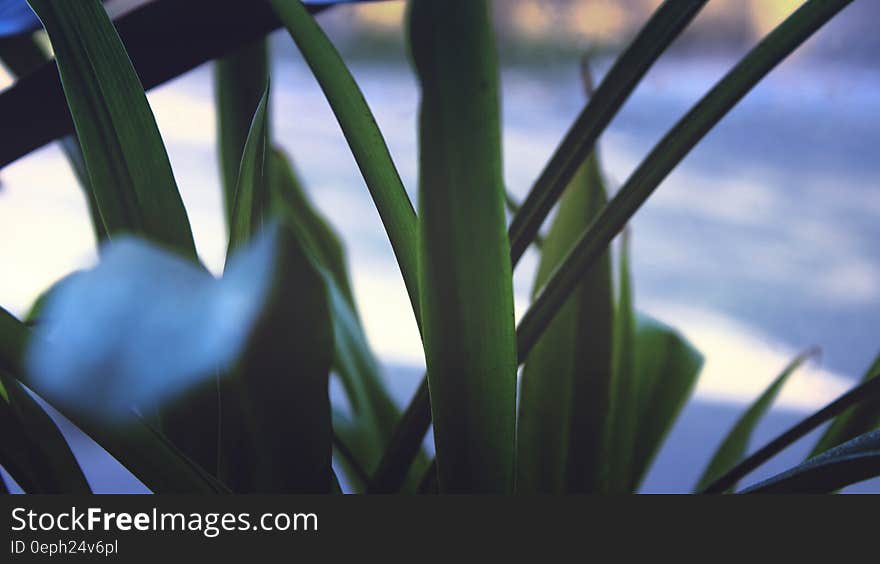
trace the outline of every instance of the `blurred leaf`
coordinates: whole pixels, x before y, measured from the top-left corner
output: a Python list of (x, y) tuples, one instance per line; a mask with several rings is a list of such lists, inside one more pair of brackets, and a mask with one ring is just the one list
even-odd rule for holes
[(339, 123), (361, 172), (382, 220), (400, 268), (417, 321), (421, 320), (418, 288), (417, 251), (418, 232), (416, 215), (373, 116), (360, 90), (338, 53), (312, 16), (301, 3), (282, 0), (271, 0), (271, 4), (298, 47), (322, 89)]
[[(521, 492), (578, 493), (597, 491), (600, 487), (598, 471), (603, 463), (603, 448), (609, 414), (612, 377), (612, 354), (614, 305), (609, 256), (605, 255), (585, 276), (529, 355), (522, 373), (518, 428), (517, 490)], [(604, 207), (607, 198), (595, 151), (576, 174), (561, 200), (558, 213), (544, 243), (535, 284), (536, 289), (541, 287), (581, 232)]]
[[(76, 407), (62, 404), (52, 405), (105, 449), (155, 493), (221, 493), (226, 489), (188, 460), (160, 434), (152, 429), (137, 416), (127, 425), (108, 424), (96, 419), (90, 405)], [(43, 390), (40, 385), (25, 376), (23, 358), (27, 349), (50, 347), (50, 343), (40, 342), (35, 348), (32, 341), (40, 339), (31, 334), (28, 329), (6, 311), (0, 308), (0, 356), (3, 368), (21, 380), (42, 397), (52, 396), (52, 389)]]
[[(814, 457), (835, 446), (843, 443), (862, 434), (880, 427), (880, 394), (848, 409), (836, 417), (817, 442), (809, 456)], [(878, 355), (862, 378), (862, 382), (866, 382), (880, 375), (880, 355)]]
[(635, 369), (637, 374), (640, 406), (637, 416), (637, 434), (635, 438), (631, 469), (632, 481), (628, 491), (637, 490), (661, 446), (691, 394), (703, 364), (703, 356), (676, 330), (644, 314), (637, 316), (636, 339), (636, 362)]
[(52, 338), (35, 340), (28, 351), (29, 384), (54, 403), (72, 403), (102, 417), (127, 416), (130, 406), (151, 406), (170, 400), (236, 360), (264, 304), (269, 291), (277, 243), (267, 234), (235, 256), (220, 281), (190, 261), (145, 242), (130, 238), (118, 238), (106, 246), (98, 267), (69, 277), (48, 296), (38, 333)]
[(241, 156), (231, 216), (228, 256), (247, 242), (264, 227), (270, 212), (270, 195), (266, 165), (268, 145), (268, 113), (269, 85), (267, 84), (255, 112)]
[(808, 460), (801, 464), (787, 471), (746, 489), (741, 493), (759, 493), (766, 494), (791, 493), (812, 494), (833, 492), (845, 486), (869, 479), (880, 475), (880, 429), (861, 435)]
[(530, 348), (538, 338), (577, 285), (583, 275), (604, 254), (610, 243), (664, 179), (703, 137), (710, 130), (771, 70), (824, 24), (848, 4), (852, 0), (808, 0), (755, 47), (702, 98), (662, 139), (611, 200), (603, 212), (583, 234), (522, 318), (518, 328), (518, 341), (520, 348)]
[(552, 208), (592, 150), (599, 136), (653, 64), (698, 13), (707, 0), (672, 0), (663, 3), (654, 13), (622, 54), (618, 57), (595, 93), (561, 142), (512, 221), (509, 231), (511, 243), (512, 261), (515, 266), (527, 247), (535, 238), (542, 224)]
[(839, 397), (818, 411), (803, 419), (771, 441), (744, 459), (731, 469), (703, 489), (700, 493), (711, 494), (723, 493), (744, 477), (793, 443), (818, 427), (851, 407), (867, 401), (874, 401), (880, 393), (880, 379), (872, 378), (860, 384)]
[(168, 158), (142, 86), (113, 25), (98, 0), (59, 3), (49, 0), (30, 0), (31, 5), (45, 26), (53, 47), (59, 71), (91, 181), (91, 187), (108, 232), (112, 236), (124, 232), (142, 235), (195, 260), (196, 254), (188, 219), (173, 176)]
[(214, 87), (216, 103), (218, 144), (221, 176), (227, 225), (231, 227), (233, 206), (241, 159), (245, 144), (254, 116), (254, 111), (265, 93), (269, 77), (269, 59), (267, 39), (261, 38), (254, 42), (247, 44), (218, 60), (214, 64)]
[[(703, 489), (740, 461), (746, 453), (752, 433), (764, 415), (768, 412), (779, 393), (791, 375), (811, 357), (817, 354), (817, 350), (809, 350), (802, 353), (789, 363), (763, 393), (746, 411), (737, 421), (729, 433), (719, 446), (699, 480), (695, 489), (698, 491)], [(733, 483), (729, 489), (734, 489), (737, 485)]]
[(516, 351), (510, 257), (505, 225), (497, 67), (489, 7), (484, 0), (454, 0), (441, 3), (417, 0), (410, 5), (410, 43), (415, 67), (421, 84), (419, 204), (420, 208), (420, 276), (424, 337), (441, 492), (511, 492), (514, 478), (516, 407)]
[(49, 416), (17, 381), (0, 372), (0, 383), (4, 393), (4, 399), (0, 400), (0, 431), (2, 435), (0, 442), (0, 463), (27, 493), (91, 493), (89, 486), (65, 439), (56, 425)]
[(328, 384), (334, 349), (330, 302), (324, 278), (293, 229), (282, 224), (272, 229), (277, 240), (273, 257), (275, 267), (270, 292), (254, 330), (250, 333), (247, 346), (231, 377), (235, 379), (236, 396), (223, 396), (224, 409), (234, 401), (238, 402), (247, 431), (247, 458), (234, 460), (239, 464), (232, 488), (239, 493), (328, 493), (331, 487), (332, 428)]

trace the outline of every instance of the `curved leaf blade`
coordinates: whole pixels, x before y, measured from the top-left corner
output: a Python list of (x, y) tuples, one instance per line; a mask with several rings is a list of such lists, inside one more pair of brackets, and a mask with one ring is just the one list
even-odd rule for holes
[[(880, 427), (880, 396), (867, 400), (843, 412), (835, 418), (819, 439), (811, 452), (810, 457), (814, 457), (831, 448), (872, 430)], [(863, 383), (877, 377), (880, 373), (880, 356), (877, 356), (862, 378)]]
[(254, 116), (254, 108), (258, 107), (265, 92), (269, 77), (268, 43), (264, 37), (255, 42), (245, 45), (214, 63), (214, 87), (216, 103), (217, 127), (217, 142), (227, 226), (231, 227), (241, 159)]
[(880, 475), (880, 429), (861, 435), (827, 451), (787, 471), (746, 489), (742, 493), (759, 493), (766, 494), (791, 493), (812, 494), (833, 492), (843, 487)]
[(60, 3), (47, 0), (31, 0), (30, 4), (43, 22), (53, 46), (59, 72), (81, 146), (97, 204), (109, 234), (132, 233), (147, 237), (193, 259), (196, 253), (189, 222), (171, 170), (170, 163), (140, 81), (111, 22), (100, 2), (93, 0)]
[[(764, 415), (768, 412), (779, 393), (791, 375), (818, 351), (814, 349), (802, 353), (792, 360), (736, 422), (729, 433), (720, 444), (694, 488), (698, 491), (703, 489), (740, 461), (747, 451), (750, 438), (754, 430)], [(730, 486), (731, 490), (737, 487), (735, 483)]]
[(4, 393), (0, 403), (0, 427), (3, 437), (0, 441), (0, 461), (14, 479), (27, 493), (92, 493), (78, 463), (59, 429), (49, 416), (18, 382), (5, 374), (0, 373), (0, 386)]
[(808, 0), (758, 44), (699, 101), (662, 139), (620, 189), (600, 216), (588, 228), (540, 293), (519, 324), (519, 347), (530, 347), (538, 338), (577, 285), (583, 275), (607, 249), (610, 243), (665, 178), (703, 137), (713, 127), (768, 73), (802, 43), (851, 2), (851, 0)]
[(558, 199), (592, 150), (599, 136), (654, 63), (704, 6), (707, 0), (668, 0), (660, 6), (617, 60), (567, 133), (542, 172), (514, 217), (509, 230), (513, 264), (516, 265), (527, 247), (535, 238), (541, 225)]
[(417, 321), (421, 319), (420, 311), (418, 277), (418, 231), (416, 215), (392, 160), (385, 141), (361, 92), (337, 51), (314, 19), (300, 1), (271, 0), (271, 5), (295, 42), (323, 91), (339, 123), (379, 213), (395, 254)]

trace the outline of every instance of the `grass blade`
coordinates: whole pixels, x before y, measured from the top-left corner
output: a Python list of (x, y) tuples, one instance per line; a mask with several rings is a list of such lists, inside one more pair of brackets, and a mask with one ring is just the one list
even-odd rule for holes
[(247, 242), (263, 228), (267, 221), (270, 211), (270, 195), (266, 165), (268, 145), (268, 112), (269, 86), (267, 83), (254, 113), (252, 121), (241, 156), (232, 209), (227, 257)]
[(440, 490), (444, 492), (510, 492), (513, 488), (515, 449), (516, 358), (511, 273), (504, 210), (497, 69), (488, 2), (479, 0), (455, 0), (442, 3), (417, 0), (410, 7), (410, 42), (414, 63), (421, 84), (419, 205), (420, 209), (420, 275), (425, 349), (434, 425)]
[(218, 130), (218, 148), (227, 226), (231, 226), (233, 207), (241, 159), (254, 114), (254, 108), (258, 106), (265, 91), (269, 76), (268, 46), (265, 37), (253, 42), (214, 62), (214, 81)]
[(31, 5), (44, 24), (53, 46), (58, 68), (99, 210), (110, 235), (126, 232), (140, 234), (193, 259), (196, 253), (188, 219), (171, 170), (170, 163), (140, 81), (113, 26), (99, 1), (93, 0), (60, 3), (47, 0), (30, 0)]
[(707, 0), (667, 0), (656, 11), (617, 60), (556, 150), (512, 221), (509, 231), (513, 265), (517, 264), (525, 250), (534, 239), (550, 211), (593, 148), (599, 136), (653, 64), (698, 13)]
[(27, 493), (92, 493), (88, 483), (61, 432), (49, 416), (16, 380), (0, 372), (0, 390), (3, 396), (0, 400), (0, 426), (3, 430), (3, 439), (0, 443), (0, 462)]
[(771, 70), (795, 49), (848, 4), (852, 0), (808, 0), (758, 44), (687, 113), (662, 139), (620, 189), (600, 216), (592, 223), (554, 274), (520, 322), (518, 334), (519, 347), (532, 346), (577, 285), (583, 275), (603, 254), (611, 242), (662, 181), (708, 131), (713, 127)]
[(416, 215), (373, 116), (361, 92), (337, 51), (305, 7), (299, 1), (271, 0), (271, 4), (298, 47), (322, 89), (340, 125), (379, 213), (395, 254), (417, 321), (421, 320), (418, 287), (417, 252), (418, 231)]
[(756, 468), (808, 433), (851, 407), (866, 401), (874, 401), (880, 392), (880, 379), (871, 378), (836, 399), (817, 412), (802, 420), (741, 462), (705, 488), (699, 493), (723, 493)]
[(812, 494), (833, 492), (843, 487), (880, 475), (880, 429), (861, 435), (806, 461), (796, 467), (746, 489), (741, 493), (808, 493)]
[[(818, 353), (817, 348), (800, 353), (795, 359), (791, 361), (755, 402), (751, 405), (737, 421), (716, 451), (694, 489), (698, 491), (703, 489), (740, 461), (746, 453), (752, 433), (762, 418), (769, 410), (781, 390), (792, 374), (810, 358)], [(735, 482), (730, 489), (735, 489)]]
[[(809, 457), (814, 457), (831, 448), (841, 444), (862, 434), (880, 427), (880, 396), (869, 399), (843, 412), (835, 418), (817, 442)], [(871, 379), (880, 375), (880, 355), (878, 355), (863, 377), (862, 382), (866, 382)]]
[[(517, 439), (517, 488), (518, 492), (577, 493), (596, 491), (600, 488), (598, 470), (602, 457), (611, 395), (614, 300), (611, 277), (610, 257), (606, 254), (585, 276), (531, 352), (522, 372)], [(582, 231), (607, 203), (607, 197), (595, 150), (577, 173), (561, 199), (559, 211), (544, 242), (534, 288), (540, 288)]]

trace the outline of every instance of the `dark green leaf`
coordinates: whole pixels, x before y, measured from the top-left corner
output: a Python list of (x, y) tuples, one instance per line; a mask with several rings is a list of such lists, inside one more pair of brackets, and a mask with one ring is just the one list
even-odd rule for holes
[(345, 423), (337, 418), (334, 428), (341, 440), (345, 442), (357, 464), (372, 471), (376, 466), (391, 434), (393, 426), (399, 415), (397, 408), (384, 388), (378, 364), (370, 348), (358, 317), (354, 299), (351, 289), (344, 249), (340, 240), (330, 225), (308, 199), (288, 159), (281, 151), (274, 149), (269, 155), (270, 183), (276, 207), (282, 211), (299, 238), (306, 245), (324, 273), (330, 297), (335, 342), (334, 369), (342, 382), (352, 408), (354, 421)]
[[(817, 442), (809, 457), (817, 456), (832, 447), (843, 443), (859, 435), (880, 427), (880, 396), (869, 399), (843, 412), (835, 418)], [(866, 382), (880, 375), (880, 356), (877, 356), (862, 378), (862, 382)]]
[(545, 167), (513, 221), (509, 229), (513, 264), (517, 263), (527, 247), (535, 238), (541, 225), (564, 190), (592, 150), (599, 136), (653, 64), (700, 10), (707, 0), (671, 0), (663, 3), (643, 27), (629, 46), (618, 58)]
[(420, 285), (424, 339), (434, 425), (440, 492), (511, 492), (513, 487), (515, 450), (516, 355), (510, 257), (505, 227), (497, 69), (488, 2), (481, 0), (454, 0), (441, 3), (417, 0), (410, 5), (410, 41), (414, 63), (421, 84), (419, 205), (420, 213)]
[[(598, 469), (604, 464), (603, 449), (609, 415), (612, 378), (612, 354), (614, 307), (610, 260), (606, 254), (585, 276), (529, 355), (522, 373), (518, 428), (517, 491), (554, 493), (597, 491), (600, 487)], [(543, 245), (535, 286), (540, 289), (582, 231), (606, 204), (607, 198), (595, 151), (577, 173), (561, 199), (559, 211)]]
[(218, 148), (227, 226), (231, 226), (233, 206), (241, 159), (254, 113), (265, 91), (269, 76), (268, 44), (265, 38), (261, 38), (217, 60), (214, 64), (214, 79), (217, 120)]
[(0, 431), (2, 435), (0, 442), (0, 463), (27, 493), (90, 493), (91, 491), (79, 465), (59, 429), (49, 416), (17, 381), (0, 372), (0, 385), (4, 392), (4, 398), (0, 400)]
[(284, 0), (271, 0), (271, 4), (298, 47), (321, 87), (343, 131), (382, 220), (396, 257), (418, 322), (420, 322), (417, 259), (418, 229), (416, 216), (380, 131), (360, 90), (338, 53), (312, 16), (301, 3)]
[(289, 493), (328, 493), (331, 487), (332, 428), (328, 384), (334, 349), (330, 302), (324, 278), (293, 229), (283, 224), (276, 228), (278, 241), (274, 257), (275, 268), (270, 293), (243, 355), (233, 375), (235, 395), (224, 395), (223, 406), (240, 410), (246, 429), (247, 445), (241, 445), (233, 460), (240, 466), (232, 475), (237, 479), (232, 485), (236, 492)]
[[(811, 357), (817, 354), (817, 350), (809, 350), (799, 355), (791, 361), (755, 402), (745, 411), (719, 446), (696, 485), (698, 491), (703, 489), (740, 461), (746, 453), (752, 433), (762, 418), (769, 410), (781, 390), (791, 375)], [(730, 489), (734, 489), (737, 484), (733, 484)]]
[(746, 489), (741, 493), (791, 493), (812, 494), (833, 492), (843, 487), (880, 475), (880, 429), (859, 436), (806, 461), (796, 467)]
[(880, 379), (872, 378), (862, 383), (833, 401), (818, 411), (805, 418), (781, 434), (754, 453), (750, 455), (722, 476), (703, 489), (701, 493), (722, 493), (728, 490), (734, 484), (787, 447), (819, 426), (835, 417), (849, 408), (867, 401), (875, 401), (880, 391)]
[(270, 211), (270, 193), (266, 165), (268, 146), (268, 110), (269, 88), (267, 84), (255, 112), (241, 156), (231, 216), (229, 246), (227, 256), (246, 243), (263, 228), (268, 220)]
[(76, 2), (53, 2), (49, 0), (30, 0), (31, 5), (44, 24), (53, 46), (61, 79), (82, 149), (97, 204), (109, 234), (133, 233), (145, 236), (195, 260), (196, 253), (188, 219), (173, 176), (168, 158), (142, 86), (113, 25), (98, 0), (84, 0)]
[(663, 180), (704, 136), (713, 127), (772, 69), (810, 36), (848, 4), (852, 0), (809, 0), (769, 34), (753, 49), (686, 114), (663, 138), (621, 188), (600, 216), (592, 223), (548, 282), (532, 306), (524, 315), (518, 327), (519, 347), (529, 348), (538, 338), (577, 285), (583, 275), (604, 254), (610, 243)]

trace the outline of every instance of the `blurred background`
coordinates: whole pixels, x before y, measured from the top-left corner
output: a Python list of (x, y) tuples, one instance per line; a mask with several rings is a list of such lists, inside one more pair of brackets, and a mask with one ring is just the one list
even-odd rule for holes
[[(757, 432), (754, 444), (764, 442), (806, 413), (827, 403), (861, 376), (880, 349), (880, 194), (880, 64), (876, 58), (880, 40), (872, 26), (880, 17), (880, 2), (855, 1), (751, 92), (663, 183), (631, 223), (636, 306), (679, 328), (707, 357), (694, 399), (686, 409), (644, 485), (645, 492), (689, 491), (712, 452), (737, 416), (799, 350), (815, 345), (822, 349), (821, 361), (794, 376)], [(401, 404), (407, 403), (424, 366), (419, 338), (400, 276), (377, 214), (330, 109), (287, 34), (272, 35), (274, 138), (291, 154), (311, 196), (345, 238), (358, 301), (371, 344), (385, 364), (390, 388)], [(660, 0), (496, 0), (494, 6), (502, 72), (505, 174), (509, 192), (522, 199), (585, 102), (578, 59), (588, 51), (598, 80)], [(691, 27), (658, 62), (600, 140), (600, 151), (610, 189), (616, 189), (667, 130), (756, 42), (801, 3), (795, 0), (711, 0)], [(51, 144), (2, 170), (0, 187), (0, 304), (22, 315), (39, 293), (62, 276), (95, 261), (94, 242), (82, 193), (59, 149)], [(404, 47), (404, 2), (393, 1), (336, 7), (319, 16), (364, 91), (412, 198), (416, 198), (418, 89)], [(205, 263), (219, 274), (226, 246), (216, 152), (211, 68), (207, 64), (149, 93)], [(143, 487), (113, 464), (98, 463), (91, 476), (99, 491), (135, 491)], [(527, 254), (515, 274), (518, 314), (527, 307), (537, 256)], [(812, 440), (807, 438), (745, 482), (785, 468), (803, 457)], [(92, 460), (107, 458), (96, 446), (79, 441)], [(876, 482), (853, 487), (855, 491), (880, 490)], [(0, 88), (12, 80), (0, 71)]]

